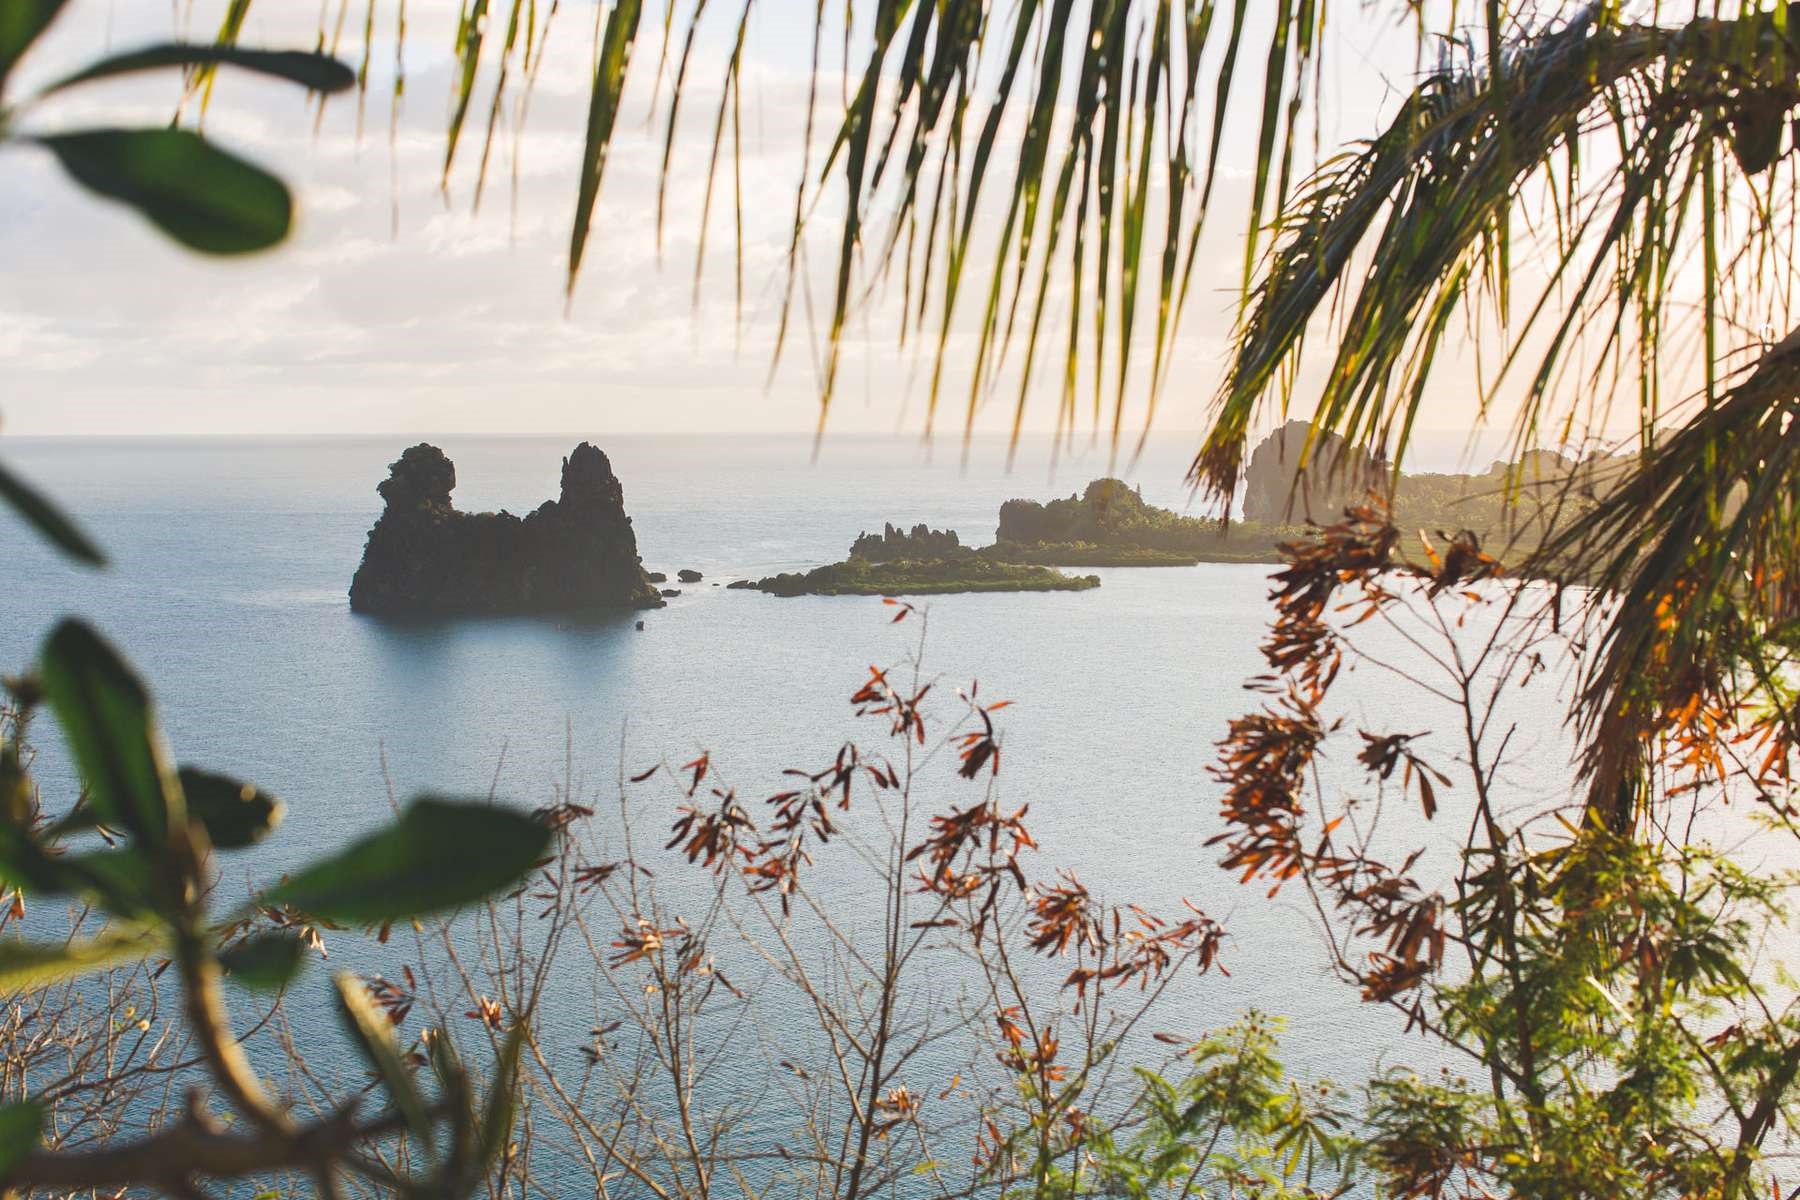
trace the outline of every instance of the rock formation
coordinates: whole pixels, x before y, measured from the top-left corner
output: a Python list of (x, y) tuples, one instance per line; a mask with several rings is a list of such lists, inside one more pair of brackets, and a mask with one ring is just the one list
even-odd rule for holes
[(909, 531), (904, 531), (890, 523), (885, 523), (883, 534), (860, 533), (852, 544), (850, 555), (871, 562), (936, 559), (955, 555), (961, 548), (957, 533), (953, 530), (945, 531), (933, 530), (923, 523), (917, 524)]
[(604, 453), (585, 441), (563, 460), (560, 495), (521, 519), (509, 513), (463, 513), (450, 500), (456, 482), (455, 467), (439, 448), (422, 443), (406, 450), (377, 489), (387, 505), (372, 530), (349, 592), (352, 611), (376, 614), (510, 614), (614, 608), (653, 608), (662, 604), (640, 564), (630, 518), (625, 514), (621, 487)]
[(1244, 520), (1271, 525), (1297, 524), (1310, 518), (1328, 523), (1339, 518), (1346, 507), (1361, 502), (1372, 488), (1382, 489), (1387, 466), (1364, 450), (1350, 446), (1339, 436), (1323, 432), (1306, 453), (1310, 423), (1292, 419), (1260, 442), (1251, 455), (1245, 474)]

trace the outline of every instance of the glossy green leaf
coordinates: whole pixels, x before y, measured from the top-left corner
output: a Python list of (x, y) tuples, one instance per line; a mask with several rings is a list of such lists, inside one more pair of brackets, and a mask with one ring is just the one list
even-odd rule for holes
[(86, 623), (72, 618), (61, 622), (42, 648), (41, 681), (89, 790), (90, 803), (105, 823), (122, 827), (147, 844), (160, 844), (181, 804), (179, 787), (168, 767), (147, 689), (128, 664)]
[(218, 849), (240, 849), (259, 842), (280, 822), (285, 808), (281, 801), (249, 784), (227, 776), (184, 765), (178, 773), (189, 817), (203, 824), (213, 846)]
[(250, 935), (224, 948), (218, 955), (219, 963), (232, 981), (251, 990), (273, 992), (286, 987), (304, 968), (306, 961), (306, 947), (300, 936), (291, 932), (282, 931)]
[(14, 65), (51, 22), (64, 5), (65, 0), (5, 0), (0, 5), (0, 85), (4, 84), (6, 77)]
[(174, 239), (195, 250), (213, 254), (235, 254), (269, 248), (285, 238), (291, 225), (292, 203), (286, 186), (273, 175), (213, 145), (194, 132), (182, 129), (99, 129), (36, 139), (55, 154), (66, 172), (88, 189), (132, 207)]
[(315, 917), (346, 925), (368, 925), (459, 908), (486, 898), (518, 881), (547, 850), (551, 835), (548, 827), (525, 812), (489, 804), (422, 797), (412, 802), (395, 822), (327, 859), (302, 870), (264, 896), (266, 904), (286, 904)]
[(94, 566), (105, 565), (105, 557), (97, 546), (76, 524), (40, 493), (3, 467), (0, 467), (0, 498), (41, 536), (71, 557)]
[(335, 976), (340, 1015), (347, 1030), (363, 1055), (382, 1080), (398, 1110), (415, 1136), (429, 1142), (431, 1138), (430, 1116), (410, 1072), (403, 1061), (393, 1035), (391, 1023), (372, 1002), (363, 983), (348, 971)]
[(44, 1117), (42, 1106), (35, 1101), (21, 1101), (0, 1106), (0, 1179), (4, 1179), (13, 1170), (39, 1145)]
[(92, 939), (51, 943), (40, 943), (17, 940), (0, 941), (0, 996), (8, 996), (48, 986), (92, 972), (145, 958), (160, 951), (165, 944), (157, 931), (140, 928), (113, 931)]
[(210, 67), (229, 65), (293, 82), (316, 92), (333, 93), (352, 88), (357, 80), (353, 69), (327, 54), (297, 51), (263, 51), (216, 44), (165, 43), (104, 58), (44, 88), (42, 94), (47, 95), (85, 83), (143, 71), (176, 67)]

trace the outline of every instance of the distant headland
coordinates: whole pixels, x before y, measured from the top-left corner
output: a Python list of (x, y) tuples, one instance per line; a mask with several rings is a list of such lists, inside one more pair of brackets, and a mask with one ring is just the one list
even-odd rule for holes
[(457, 482), (454, 464), (438, 447), (423, 443), (410, 447), (390, 467), (389, 477), (376, 488), (386, 505), (371, 532), (348, 594), (352, 611), (382, 615), (450, 615), (538, 613), (661, 607), (663, 601), (641, 567), (631, 521), (624, 508), (622, 488), (604, 452), (584, 441), (563, 460), (560, 496), (521, 518), (507, 512), (467, 513), (456, 510), (450, 496)]
[[(1470, 531), (1487, 547), (1533, 550), (1563, 506), (1588, 504), (1616, 473), (1616, 459), (1577, 460), (1539, 451), (1518, 463), (1495, 462), (1484, 474), (1394, 475), (1385, 461), (1328, 434), (1308, 441), (1310, 426), (1294, 420), (1262, 439), (1247, 460), (1241, 521), (1189, 516), (1146, 503), (1140, 491), (1115, 477), (1092, 480), (1081, 493), (1053, 500), (1011, 499), (1000, 506), (994, 544), (977, 548), (925, 523), (857, 535), (842, 562), (727, 585), (777, 595), (906, 595), (1010, 591), (1082, 591), (1101, 586), (1099, 575), (1066, 573), (1058, 568), (1181, 567), (1202, 563), (1275, 563), (1310, 521), (1330, 522), (1373, 492), (1388, 494), (1396, 524), (1435, 536)], [(455, 467), (439, 448), (423, 443), (406, 450), (377, 489), (387, 505), (372, 531), (349, 592), (353, 611), (381, 614), (511, 614), (654, 608), (681, 594), (661, 572), (645, 573), (619, 483), (604, 452), (583, 441), (563, 462), (561, 495), (521, 519), (509, 513), (463, 513), (454, 508)], [(701, 583), (701, 572), (685, 568), (676, 574), (682, 584)]]

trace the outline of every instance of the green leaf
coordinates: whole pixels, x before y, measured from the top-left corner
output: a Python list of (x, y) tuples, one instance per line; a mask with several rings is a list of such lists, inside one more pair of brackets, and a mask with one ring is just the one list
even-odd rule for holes
[(225, 45), (181, 43), (155, 44), (139, 50), (106, 57), (44, 88), (40, 95), (48, 95), (80, 84), (143, 71), (173, 67), (211, 67), (230, 65), (290, 81), (317, 92), (336, 93), (354, 86), (357, 76), (349, 66), (326, 54), (312, 52), (250, 50)]
[(65, 882), (53, 892), (77, 895), (115, 915), (139, 918), (159, 909), (156, 874), (149, 859), (135, 847), (121, 847), (48, 860), (64, 874)]
[(447, 1194), (462, 1194), (462, 1185), (471, 1171), (476, 1152), (476, 1124), (472, 1092), (467, 1074), (447, 1030), (439, 1026), (429, 1041), (427, 1048), (428, 1061), (439, 1082), (442, 1105), (448, 1109), (450, 1126), (449, 1143), (437, 1176)]
[(336, 977), (340, 1015), (348, 1031), (365, 1058), (381, 1078), (400, 1113), (415, 1136), (428, 1143), (432, 1140), (430, 1116), (410, 1072), (403, 1062), (393, 1036), (391, 1023), (374, 1005), (361, 981), (349, 972), (340, 972)]
[(63, 6), (65, 0), (5, 0), (0, 6), (0, 85), (4, 84), (7, 75), (18, 60), (51, 22)]
[(50, 501), (15, 475), (0, 466), (0, 498), (9, 506), (41, 536), (71, 557), (93, 566), (105, 566), (105, 555), (79, 528)]
[(0, 1179), (4, 1179), (39, 1145), (44, 1115), (41, 1105), (33, 1101), (23, 1101), (0, 1106)]
[(546, 851), (552, 834), (544, 824), (524, 812), (489, 804), (422, 797), (413, 801), (395, 822), (329, 858), (306, 868), (264, 896), (265, 904), (286, 904), (315, 917), (345, 925), (372, 925), (461, 907), (485, 898), (519, 880)]
[(230, 978), (240, 985), (255, 991), (274, 992), (286, 987), (304, 967), (306, 962), (305, 944), (299, 935), (291, 932), (273, 932), (248, 936), (223, 949), (218, 956), (220, 964)]
[(213, 254), (235, 254), (264, 249), (284, 240), (291, 225), (292, 203), (286, 185), (266, 171), (217, 148), (193, 132), (181, 129), (99, 129), (36, 139), (54, 153), (65, 170), (87, 189), (131, 206), (174, 239), (195, 250)]
[(181, 812), (180, 790), (166, 760), (147, 689), (127, 663), (85, 622), (69, 618), (61, 622), (44, 645), (41, 667), (42, 684), (68, 741), (76, 763), (88, 785), (90, 803), (105, 823), (126, 829), (140, 840), (155, 846), (162, 842), (173, 815)]
[(178, 772), (188, 816), (204, 825), (212, 845), (218, 849), (239, 849), (255, 844), (268, 834), (281, 820), (285, 808), (280, 800), (250, 785), (230, 777), (183, 765)]
[(604, 173), (610, 143), (627, 80), (628, 69), (642, 11), (642, 0), (620, 0), (608, 16), (605, 31), (600, 40), (582, 153), (576, 213), (571, 234), (566, 290), (572, 295), (589, 234), (591, 222)]
[(5, 822), (0, 824), (0, 882), (29, 893), (42, 894), (56, 894), (66, 891), (67, 875), (56, 861), (44, 852), (29, 832), (17, 824)]
[(155, 930), (132, 928), (107, 933), (92, 939), (47, 944), (15, 940), (0, 942), (0, 996), (9, 996), (49, 986), (68, 979), (123, 963), (139, 960), (157, 952), (163, 945), (162, 936)]

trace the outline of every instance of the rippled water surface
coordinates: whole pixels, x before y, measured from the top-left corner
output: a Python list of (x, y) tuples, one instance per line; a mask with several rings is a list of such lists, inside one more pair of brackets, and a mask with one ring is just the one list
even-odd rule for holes
[[(991, 540), (999, 502), (1014, 495), (1067, 495), (1107, 469), (1104, 451), (1064, 457), (1050, 478), (1048, 447), (1028, 443), (1010, 474), (1000, 444), (978, 444), (965, 470), (952, 446), (930, 464), (912, 440), (836, 440), (814, 461), (807, 438), (597, 438), (620, 475), (646, 567), (707, 576), (646, 621), (489, 620), (390, 625), (350, 614), (344, 593), (380, 504), (374, 489), (406, 439), (245, 441), (10, 441), (9, 460), (78, 513), (115, 559), (99, 576), (66, 566), (9, 520), (0, 523), (0, 556), (10, 596), (0, 626), (0, 666), (22, 665), (58, 613), (89, 615), (141, 665), (155, 686), (179, 758), (250, 777), (288, 800), (289, 822), (248, 868), (262, 877), (380, 819), (393, 786), (546, 802), (568, 771), (585, 794), (611, 805), (620, 776), (705, 747), (746, 796), (778, 791), (782, 766), (822, 762), (857, 728), (845, 702), (869, 666), (902, 658), (916, 633), (868, 598), (775, 598), (713, 585), (840, 558), (857, 532), (891, 521), (954, 527), (968, 544)], [(1327, 972), (1325, 949), (1300, 896), (1241, 886), (1216, 868), (1217, 786), (1205, 771), (1228, 720), (1251, 704), (1240, 685), (1261, 666), (1256, 647), (1266, 622), (1267, 567), (1207, 564), (1196, 568), (1102, 571), (1103, 587), (1085, 593), (946, 596), (929, 601), (928, 669), (1016, 702), (1005, 715), (1004, 795), (1030, 807), (1042, 871), (1068, 864), (1105, 895), (1165, 906), (1186, 895), (1229, 926), (1229, 974), (1183, 983), (1160, 1025), (1196, 1033), (1253, 1006), (1288, 1018), (1287, 1058), (1301, 1073), (1356, 1079), (1377, 1063), (1430, 1057), (1394, 1014), (1365, 1007)], [(552, 494), (571, 439), (442, 439), (459, 472), (458, 506), (526, 511)], [(1510, 782), (1523, 797), (1553, 795), (1570, 774), (1553, 703), (1515, 703)], [(1445, 718), (1394, 676), (1365, 669), (1347, 683), (1355, 712), (1372, 727), (1418, 732)], [(1157, 443), (1128, 472), (1150, 501), (1184, 507), (1185, 441)], [(570, 1029), (590, 1024), (592, 990), (573, 979), (557, 998)], [(659, 821), (672, 801), (665, 788), (633, 797)], [(343, 960), (380, 966), (381, 950), (349, 947)], [(1461, 830), (1423, 828), (1422, 839), (1452, 845)], [(60, 748), (48, 745), (46, 778), (59, 778)]]

